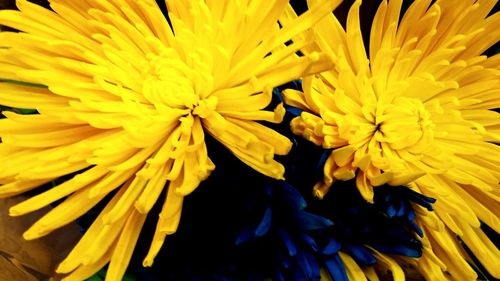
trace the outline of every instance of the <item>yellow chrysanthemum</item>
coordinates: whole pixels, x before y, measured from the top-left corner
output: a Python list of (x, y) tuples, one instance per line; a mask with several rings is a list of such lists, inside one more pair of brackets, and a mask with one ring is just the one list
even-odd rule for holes
[[(477, 277), (467, 261), (456, 235), (462, 239), (492, 275), (500, 278), (500, 252), (480, 229), (480, 219), (499, 233), (500, 169), (500, 147), (495, 144), (500, 142), (500, 115), (491, 109), (500, 108), (500, 54), (489, 57), (480, 55), (500, 39), (500, 12), (489, 15), (497, 0), (437, 0), (415, 0), (401, 16), (402, 0), (382, 1), (372, 23), (367, 56), (360, 27), (359, 9), (362, 1), (356, 1), (350, 9), (345, 31), (334, 15), (323, 19), (311, 32), (317, 44), (316, 48), (304, 48), (301, 52), (308, 54), (316, 49), (331, 54), (335, 65), (330, 71), (305, 79), (303, 85), (304, 93), (292, 90), (284, 91), (285, 103), (306, 110), (290, 124), (294, 132), (319, 145), (333, 150), (324, 167), (324, 179), (314, 187), (315, 194), (322, 198), (334, 181), (356, 178), (357, 187), (367, 201), (373, 201), (373, 187), (384, 184), (397, 185), (407, 184), (425, 195), (436, 198), (435, 213), (426, 215), (422, 214), (419, 219), (425, 230), (425, 254), (417, 266), (429, 280), (472, 280)], [(288, 18), (293, 18), (293, 12), (289, 11)]]
[[(56, 271), (68, 275), (64, 280), (82, 280), (110, 262), (107, 280), (121, 280), (146, 216), (167, 186), (166, 196), (149, 253), (143, 262), (146, 267), (151, 265), (166, 236), (175, 232), (179, 222), (183, 199), (207, 177), (215, 167), (208, 157), (204, 137), (206, 132), (220, 142), (243, 162), (265, 175), (279, 179), (283, 177), (284, 167), (273, 159), (275, 154), (282, 155), (289, 151), (291, 144), (288, 139), (256, 121), (281, 122), (284, 112), (282, 104), (273, 111), (263, 110), (270, 104), (272, 87), (329, 68), (332, 64), (323, 54), (314, 53), (299, 57), (294, 52), (310, 43), (304, 39), (285, 46), (285, 42), (307, 29), (316, 21), (333, 10), (339, 1), (324, 1), (294, 21), (279, 28), (277, 21), (289, 1), (166, 0), (170, 22), (164, 17), (154, 0), (50, 0), (52, 11), (22, 0), (16, 2), (20, 11), (0, 10), (0, 23), (21, 32), (0, 32), (0, 93), (0, 104), (12, 107), (36, 109), (40, 114), (22, 115), (4, 111), (6, 119), (0, 120), (0, 184), (0, 198), (17, 195), (66, 175), (73, 175), (70, 179), (12, 208), (9, 213), (14, 216), (22, 215), (67, 197), (64, 201), (33, 225), (24, 235), (26, 239), (35, 239), (78, 218), (116, 189), (114, 196), (74, 249)], [(7, 83), (7, 79), (26, 83)], [(31, 84), (41, 84), (47, 87), (35, 87)]]

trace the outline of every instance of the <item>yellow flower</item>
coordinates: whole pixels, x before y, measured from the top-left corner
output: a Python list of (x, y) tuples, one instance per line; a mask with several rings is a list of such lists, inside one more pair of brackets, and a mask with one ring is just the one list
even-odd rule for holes
[[(425, 230), (425, 254), (417, 266), (429, 280), (444, 280), (448, 272), (454, 280), (473, 280), (476, 275), (466, 260), (456, 234), (462, 239), (493, 276), (500, 277), (500, 252), (480, 229), (480, 219), (499, 233), (500, 169), (500, 147), (495, 144), (500, 142), (500, 115), (491, 109), (500, 108), (500, 54), (489, 57), (480, 55), (500, 39), (500, 13), (489, 14), (497, 1), (483, 0), (478, 1), (432, 0), (414, 1), (405, 13), (401, 14), (402, 0), (382, 1), (372, 22), (368, 51), (364, 45), (360, 26), (359, 9), (362, 1), (356, 1), (350, 9), (345, 30), (334, 16), (327, 17), (317, 24), (308, 36), (314, 36), (317, 46), (301, 49), (306, 55), (319, 49), (333, 56), (334, 66), (329, 71), (304, 79), (303, 93), (292, 90), (284, 91), (285, 103), (304, 109), (303, 113), (291, 122), (293, 131), (320, 146), (333, 150), (324, 167), (324, 179), (313, 188), (318, 197), (324, 196), (334, 181), (356, 178), (357, 187), (367, 201), (373, 201), (373, 188), (382, 184), (399, 185), (407, 184), (424, 195), (436, 198), (435, 213), (425, 216), (423, 211), (419, 219)], [(294, 18), (293, 13), (288, 13), (288, 18)]]
[[(286, 154), (292, 145), (288, 139), (257, 121), (280, 122), (285, 114), (282, 104), (273, 111), (263, 110), (270, 104), (272, 87), (329, 68), (332, 62), (326, 56), (315, 52), (299, 57), (294, 53), (311, 43), (304, 38), (286, 46), (285, 42), (308, 28), (338, 5), (338, 1), (324, 1), (294, 21), (281, 27), (276, 23), (289, 1), (167, 0), (169, 22), (165, 18), (154, 0), (122, 0), (50, 1), (52, 11), (22, 0), (16, 3), (20, 11), (0, 10), (0, 23), (22, 32), (0, 32), (0, 93), (0, 104), (12, 107), (36, 109), (40, 114), (24, 115), (5, 112), (6, 119), (0, 120), (0, 163), (0, 197), (8, 197), (23, 193), (66, 175), (73, 175), (70, 179), (10, 209), (10, 215), (19, 216), (41, 208), (62, 198), (66, 199), (32, 226), (23, 236), (27, 239), (35, 239), (80, 217), (109, 194), (113, 197), (74, 249), (56, 271), (68, 275), (64, 280), (83, 280), (110, 262), (107, 280), (120, 280), (127, 266), (146, 216), (166, 188), (165, 197), (150, 250), (144, 261), (145, 266), (151, 265), (166, 236), (175, 232), (180, 219), (183, 197), (192, 192), (215, 168), (208, 156), (204, 138), (206, 132), (220, 142), (245, 164), (268, 176), (282, 180), (284, 168), (273, 156)], [(40, 84), (47, 87), (36, 87), (25, 83)], [(14, 84), (4, 80), (27, 82)]]

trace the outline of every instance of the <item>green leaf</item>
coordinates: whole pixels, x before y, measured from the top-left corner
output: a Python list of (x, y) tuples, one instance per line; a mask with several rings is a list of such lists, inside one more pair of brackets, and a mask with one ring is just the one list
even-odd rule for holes
[(39, 84), (37, 84), (26, 82), (19, 81), (6, 79), (0, 79), (0, 82), (9, 83), (11, 83), (26, 86), (36, 87), (43, 88), (47, 88), (47, 86)]
[(14, 109), (15, 112), (22, 114), (36, 114), (38, 113), (36, 109)]
[(137, 279), (133, 276), (129, 274), (125, 274), (124, 279), (123, 277), (122, 281), (137, 281)]
[(38, 114), (38, 112), (36, 109), (32, 109), (16, 108), (0, 105), (0, 111), (10, 111), (19, 114)]
[(93, 276), (87, 279), (86, 281), (103, 281), (103, 279), (96, 274), (96, 275)]

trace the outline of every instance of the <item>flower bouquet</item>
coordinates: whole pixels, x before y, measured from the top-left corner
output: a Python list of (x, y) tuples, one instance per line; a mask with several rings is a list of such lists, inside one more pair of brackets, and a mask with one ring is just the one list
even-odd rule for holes
[(500, 35), (500, 14), (495, 0), (338, 1), (332, 0), (285, 1), (235, 0), (52, 0), (38, 3), (17, 0), (13, 8), (0, 10), (0, 103), (3, 112), (0, 121), (0, 199), (25, 194), (28, 198), (8, 209), (12, 217), (24, 216), (47, 206), (52, 208), (23, 232), (23, 239), (35, 240), (76, 221), (83, 235), (52, 273), (53, 280), (395, 280), (422, 278), (429, 280), (468, 280), (500, 278), (499, 221), (500, 137), (500, 56), (497, 52)]

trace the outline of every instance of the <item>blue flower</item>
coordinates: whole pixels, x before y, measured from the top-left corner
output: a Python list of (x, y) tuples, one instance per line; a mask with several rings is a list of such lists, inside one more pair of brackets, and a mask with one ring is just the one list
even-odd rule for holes
[[(432, 210), (432, 203), (436, 200), (421, 195), (405, 187), (382, 186), (375, 189), (375, 199), (373, 204), (366, 202), (361, 196), (355, 187), (355, 182), (336, 182), (324, 199), (310, 205), (314, 212), (332, 220), (335, 224), (324, 233), (322, 233), (324, 242), (328, 245), (323, 252), (326, 256), (334, 251), (328, 249), (341, 250), (349, 255), (360, 265), (369, 266), (374, 265), (377, 261), (370, 248), (374, 249), (382, 253), (410, 257), (420, 257), (422, 253), (422, 245), (417, 236), (423, 236), (422, 231), (415, 222), (415, 212), (411, 204), (417, 204)], [(343, 278), (334, 280), (347, 280)]]
[(288, 183), (278, 182), (266, 185), (267, 207), (261, 213), (260, 219), (246, 226), (240, 233), (236, 241), (237, 246), (243, 242), (251, 243), (250, 248), (267, 250), (258, 254), (258, 250), (252, 253), (265, 262), (267, 272), (277, 280), (320, 280), (320, 268), (326, 268), (334, 280), (348, 280), (346, 270), (339, 254), (339, 250), (351, 256), (359, 265), (370, 266), (378, 263), (370, 248), (375, 249), (381, 253), (411, 257), (420, 257), (422, 253), (422, 245), (416, 236), (421, 236), (422, 232), (415, 222), (415, 212), (411, 204), (417, 204), (432, 210), (432, 204), (435, 200), (421, 195), (405, 187), (395, 187), (385, 186), (377, 188), (375, 204), (371, 204), (365, 201), (354, 186), (354, 182), (338, 182), (323, 200), (311, 200), (308, 206), (300, 193)]
[(267, 197), (267, 206), (261, 218), (255, 222), (248, 225), (241, 231), (236, 240), (237, 245), (247, 242), (253, 245), (262, 244), (267, 244), (267, 253), (260, 253), (267, 256), (266, 263), (275, 265), (267, 269), (269, 275), (274, 277), (274, 280), (320, 280), (320, 265), (317, 258), (320, 249), (314, 237), (321, 231), (325, 230), (332, 226), (333, 222), (321, 216), (306, 211), (307, 204), (301, 194), (292, 186), (285, 182), (274, 182), (264, 185)]

